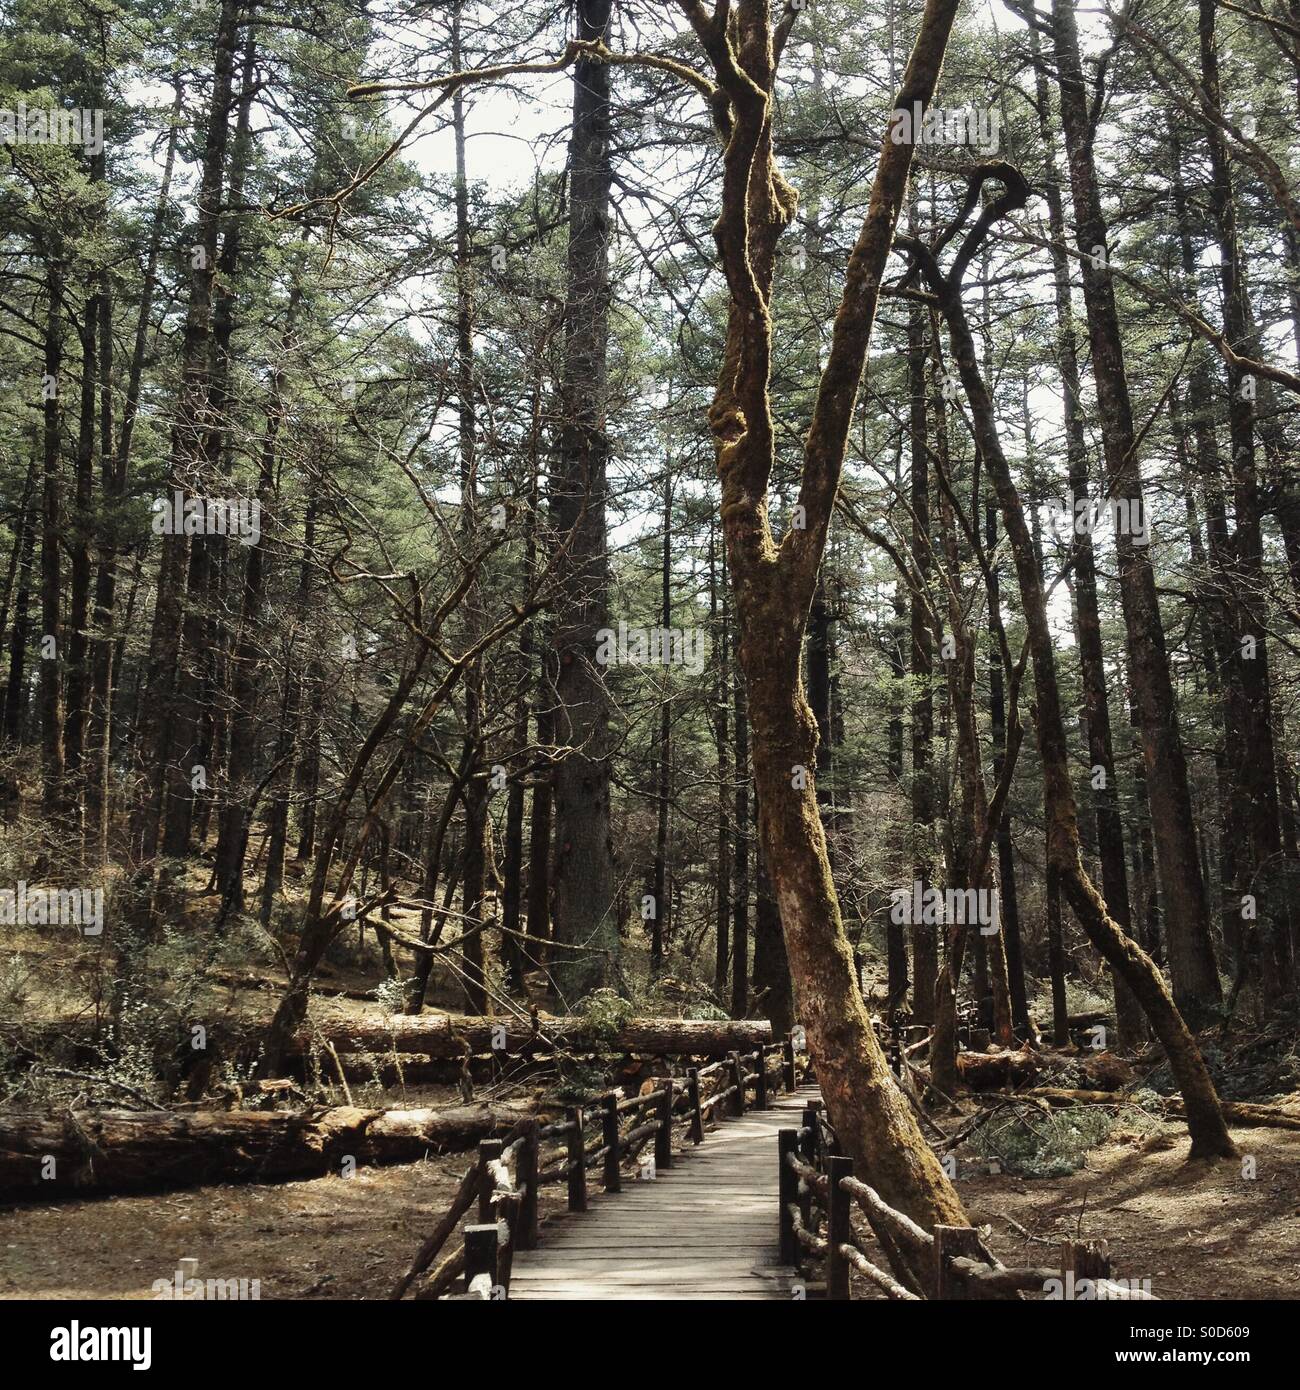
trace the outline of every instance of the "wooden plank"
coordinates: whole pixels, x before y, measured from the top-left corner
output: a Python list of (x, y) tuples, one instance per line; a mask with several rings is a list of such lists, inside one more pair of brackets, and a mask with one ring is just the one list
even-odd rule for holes
[(777, 1130), (789, 1125), (816, 1091), (806, 1088), (792, 1096), (781, 1096), (770, 1110), (754, 1111), (706, 1131), (704, 1143), (674, 1153), (672, 1169), (662, 1169), (654, 1180), (624, 1178), (623, 1192), (591, 1196), (588, 1212), (547, 1223), (537, 1249), (516, 1254), (510, 1297), (527, 1300), (789, 1300), (792, 1274), (777, 1263)]
[[(771, 1294), (759, 1289), (728, 1289), (711, 1287), (704, 1289), (609, 1290), (607, 1294), (590, 1286), (581, 1286), (576, 1289), (549, 1289), (541, 1293), (519, 1293), (516, 1301), (533, 1302), (690, 1302), (715, 1300), (721, 1302), (764, 1302), (779, 1298), (788, 1303), (788, 1294)], [(510, 1287), (510, 1297), (515, 1298), (513, 1283)]]

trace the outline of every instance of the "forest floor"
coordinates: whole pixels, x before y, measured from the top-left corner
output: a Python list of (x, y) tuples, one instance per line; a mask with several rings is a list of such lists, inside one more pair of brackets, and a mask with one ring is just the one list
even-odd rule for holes
[[(171, 1280), (180, 1258), (195, 1257), (200, 1278), (257, 1278), (263, 1299), (383, 1299), (402, 1273), (433, 1219), (447, 1206), (469, 1156), (458, 1154), (416, 1163), (271, 1186), (216, 1186), (150, 1196), (120, 1196), (0, 1209), (0, 1298), (152, 1298), (154, 1280)], [(1298, 1296), (1295, 1267), (1300, 1250), (1300, 1133), (1266, 1129), (1236, 1130), (1241, 1153), (1255, 1157), (1255, 1179), (1245, 1179), (1239, 1162), (1188, 1165), (1182, 1126), (1167, 1122), (1154, 1134), (1115, 1135), (1089, 1153), (1085, 1167), (1066, 1177), (1034, 1179), (959, 1171), (958, 1184), (973, 1219), (992, 1226), (991, 1246), (1007, 1264), (1054, 1264), (1056, 1245), (1065, 1238), (1107, 1239), (1116, 1276), (1148, 1280), (1159, 1298), (1294, 1299)], [(1007, 1223), (1007, 1216), (1036, 1239), (1030, 1240)]]
[[(422, 1239), (448, 1205), (471, 1156), (456, 1153), (412, 1164), (359, 1169), (351, 1179), (336, 1176), (271, 1185), (220, 1185), (175, 1192), (0, 1208), (0, 1299), (152, 1299), (154, 1280), (172, 1281), (182, 1257), (198, 1260), (197, 1278), (259, 1280), (261, 1299), (384, 1299), (407, 1268)], [(543, 1214), (556, 1203), (543, 1199)]]
[[(992, 1247), (1007, 1265), (1055, 1264), (1055, 1250), (1064, 1239), (1107, 1239), (1115, 1277), (1150, 1281), (1151, 1292), (1161, 1299), (1294, 1299), (1300, 1296), (1295, 1264), (1300, 1254), (1300, 1132), (1265, 1128), (1235, 1129), (1232, 1134), (1244, 1158), (1254, 1157), (1254, 1179), (1243, 1176), (1242, 1160), (1188, 1164), (1186, 1131), (1180, 1123), (1166, 1122), (1153, 1134), (1126, 1134), (1121, 1128), (1088, 1154), (1085, 1166), (1065, 1177), (1029, 1179), (1002, 1174), (959, 1174), (958, 1186), (973, 1222), (993, 1226)], [(1036, 1239), (1030, 1241), (1007, 1224), (1007, 1216)]]
[[(0, 1207), (0, 1298), (152, 1298), (155, 1280), (172, 1280), (180, 1258), (197, 1258), (199, 1277), (257, 1279), (263, 1299), (384, 1299), (451, 1196), (470, 1155), (453, 1154), (416, 1163), (275, 1185), (221, 1185), (167, 1193)], [(1242, 1155), (1254, 1159), (1254, 1177), (1245, 1177), (1241, 1161), (1188, 1165), (1182, 1124), (1135, 1114), (1132, 1127), (1121, 1120), (1088, 1152), (1082, 1167), (1065, 1176), (1031, 1178), (986, 1171), (964, 1148), (956, 1182), (973, 1220), (991, 1227), (990, 1245), (1007, 1264), (1056, 1264), (1056, 1246), (1065, 1238), (1106, 1239), (1116, 1276), (1148, 1280), (1159, 1298), (1300, 1298), (1294, 1267), (1300, 1254), (1300, 1132), (1259, 1128), (1234, 1130)], [(0, 959), (0, 1021), (84, 1020), (110, 984), (99, 944), (9, 932)], [(1224, 1098), (1300, 1105), (1300, 1048), (1273, 1033), (1244, 1036), (1221, 1048), (1209, 1034), (1202, 1041)], [(247, 941), (231, 941), (230, 960), (200, 977), (195, 1010), (208, 1021), (262, 1016), (272, 1009), (282, 974), (267, 955), (250, 967)], [(377, 962), (368, 948), (343, 952), (323, 971), (314, 1017), (372, 1018), (384, 1010), (372, 994)], [(350, 1088), (355, 1103), (399, 1106), (460, 1103), (459, 1090), (443, 1084), (390, 1089), (363, 1080)], [(163, 998), (183, 992), (195, 964), (186, 937), (177, 936), (160, 953), (154, 987)], [(497, 1084), (494, 1099), (516, 1099), (541, 1080), (534, 1075), (521, 1085)], [(50, 1087), (40, 1104), (80, 1093), (79, 1084)], [(1166, 1092), (1168, 1079), (1147, 1067), (1142, 1083)], [(118, 1103), (113, 1091), (92, 1086), (89, 1095), (99, 1103)], [(454, 1007), (454, 989), (433, 998)], [(345, 1100), (328, 1085), (320, 1099)]]

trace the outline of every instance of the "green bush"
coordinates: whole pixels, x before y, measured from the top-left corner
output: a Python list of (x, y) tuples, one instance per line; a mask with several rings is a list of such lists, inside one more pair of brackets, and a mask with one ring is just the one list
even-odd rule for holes
[(583, 1030), (597, 1037), (615, 1039), (636, 1012), (632, 1002), (622, 997), (613, 989), (603, 987), (584, 997), (575, 1007), (575, 1014), (583, 1020)]
[[(1004, 1171), (1018, 1176), (1048, 1178), (1066, 1176), (1085, 1166), (1088, 1151), (1106, 1141), (1121, 1119), (1110, 1106), (1084, 1105), (1046, 1111), (1025, 1104), (1003, 1109), (972, 1134), (967, 1147), (980, 1158), (997, 1161)], [(1155, 1129), (1159, 1123), (1139, 1106), (1124, 1107), (1122, 1119), (1125, 1128)]]

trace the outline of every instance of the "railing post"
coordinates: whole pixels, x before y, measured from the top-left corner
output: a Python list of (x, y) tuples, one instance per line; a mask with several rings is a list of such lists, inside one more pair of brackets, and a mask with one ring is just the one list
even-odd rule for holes
[(849, 1278), (850, 1270), (849, 1263), (840, 1250), (840, 1246), (851, 1242), (850, 1196), (841, 1186), (841, 1180), (853, 1174), (852, 1159), (833, 1155), (827, 1162), (828, 1180), (827, 1230), (828, 1251), (826, 1299), (831, 1300), (847, 1300), (850, 1296)]
[(514, 1242), (517, 1249), (528, 1250), (536, 1249), (538, 1228), (538, 1187), (537, 1183), (539, 1144), (538, 1133), (539, 1123), (535, 1120), (527, 1121), (516, 1170), (517, 1185), (521, 1194), (517, 1227)]
[(739, 1116), (745, 1114), (745, 1089), (743, 1064), (739, 1053), (733, 1051), (730, 1055), (730, 1070), (732, 1082), (736, 1089), (731, 1101), (731, 1110), (733, 1115)]
[(493, 1224), (467, 1225), (464, 1229), (465, 1269), (465, 1290), (470, 1293), (476, 1279), (487, 1276), (490, 1298), (498, 1283), (498, 1226)]
[(821, 1136), (819, 1118), (822, 1102), (817, 1099), (806, 1104), (803, 1112), (802, 1125), (809, 1132), (805, 1142), (804, 1157), (811, 1167), (819, 1167), (819, 1160), (821, 1145)]
[(520, 1208), (520, 1199), (518, 1193), (511, 1193), (499, 1204), (500, 1218), (498, 1230), (504, 1229), (506, 1239), (503, 1244), (499, 1239), (497, 1281), (504, 1299), (508, 1300), (511, 1280), (514, 1254), (517, 1242)]
[(700, 1099), (699, 1077), (697, 1068), (689, 1068), (687, 1074), (687, 1092), (690, 1109), (690, 1138), (694, 1144), (701, 1144), (704, 1138), (703, 1121)]
[(658, 1104), (658, 1126), (654, 1141), (655, 1163), (656, 1172), (668, 1169), (672, 1163), (672, 1112), (674, 1092), (673, 1078), (667, 1076)]
[(567, 1135), (568, 1181), (568, 1209), (572, 1212), (583, 1212), (587, 1210), (586, 1174), (585, 1167), (585, 1149), (583, 1135), (583, 1107), (577, 1106), (566, 1109), (566, 1118), (570, 1125)]
[(766, 1055), (761, 1045), (754, 1054), (757, 1065), (758, 1077), (756, 1092), (756, 1108), (766, 1110), (768, 1106), (766, 1063)]
[(602, 1142), (606, 1150), (603, 1165), (603, 1186), (605, 1191), (617, 1193), (621, 1190), (619, 1139), (618, 1097), (612, 1094), (602, 1098)]
[(896, 1022), (891, 1024), (891, 1042), (893, 1053), (895, 1075), (902, 1077), (904, 1070), (904, 1062), (903, 1045), (898, 1024)]
[(503, 1142), (499, 1139), (487, 1139), (480, 1141), (478, 1152), (478, 1171), (479, 1177), (478, 1200), (478, 1213), (480, 1223), (494, 1222), (497, 1218), (492, 1200), (495, 1185), (488, 1166), (491, 1162), (500, 1158), (503, 1151)]
[(787, 1156), (798, 1153), (798, 1131), (792, 1128), (783, 1128), (778, 1131), (779, 1173), (778, 1183), (779, 1205), (779, 1261), (782, 1265), (793, 1266), (797, 1261), (798, 1251), (790, 1205), (798, 1200), (798, 1176), (790, 1166)]
[(783, 1044), (783, 1080), (784, 1088), (787, 1093), (793, 1092), (797, 1086), (796, 1061), (795, 1051), (792, 1034), (787, 1036)]
[(952, 1257), (964, 1257), (979, 1260), (983, 1255), (978, 1231), (970, 1227), (936, 1225), (933, 1230), (933, 1298), (937, 1300), (961, 1300), (965, 1290), (965, 1282), (951, 1270), (949, 1262)]
[[(818, 1104), (812, 1101), (804, 1109), (802, 1119), (803, 1136), (799, 1141), (800, 1156), (807, 1165), (814, 1168), (818, 1167), (819, 1130), (817, 1120)], [(798, 1191), (798, 1202), (804, 1227), (811, 1230), (813, 1199), (813, 1192), (809, 1185), (803, 1184)]]

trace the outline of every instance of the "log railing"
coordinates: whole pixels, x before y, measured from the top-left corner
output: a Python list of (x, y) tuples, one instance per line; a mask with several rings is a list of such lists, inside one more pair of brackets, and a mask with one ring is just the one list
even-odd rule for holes
[[(819, 1100), (804, 1108), (801, 1127), (778, 1131), (779, 1183), (779, 1245), (781, 1262), (808, 1274), (819, 1263), (824, 1269), (824, 1289), (827, 1300), (845, 1300), (851, 1297), (851, 1275), (856, 1271), (892, 1299), (900, 1301), (938, 1300), (1019, 1299), (1023, 1293), (1045, 1293), (1059, 1285), (1058, 1297), (1151, 1301), (1151, 1293), (1112, 1278), (1105, 1242), (1064, 1242), (1059, 1267), (1007, 1268), (990, 1253), (975, 1228), (938, 1225), (930, 1232), (887, 1204), (873, 1188), (855, 1176), (852, 1161), (841, 1153)], [(855, 1203), (898, 1277), (871, 1261), (865, 1248), (865, 1237), (852, 1222)]]
[[(569, 1212), (587, 1211), (589, 1176), (598, 1171), (604, 1192), (621, 1191), (624, 1165), (636, 1161), (651, 1143), (653, 1155), (642, 1162), (640, 1176), (647, 1178), (672, 1167), (675, 1126), (683, 1127), (682, 1139), (701, 1144), (708, 1125), (751, 1108), (767, 1108), (773, 1087), (792, 1093), (798, 1083), (798, 1063), (793, 1036), (698, 1068), (688, 1068), (684, 1077), (664, 1077), (652, 1091), (626, 1098), (617, 1089), (565, 1110), (564, 1119), (543, 1125), (536, 1119), (523, 1120), (502, 1139), (482, 1141), (477, 1162), (466, 1171), (450, 1204), (389, 1296), (399, 1300), (413, 1288), (415, 1299), (507, 1299), (514, 1251), (536, 1248), (539, 1227), (538, 1196), (543, 1187), (564, 1184)], [(437, 1256), (476, 1201), (478, 1222), (463, 1227), (463, 1244), (427, 1274)]]

